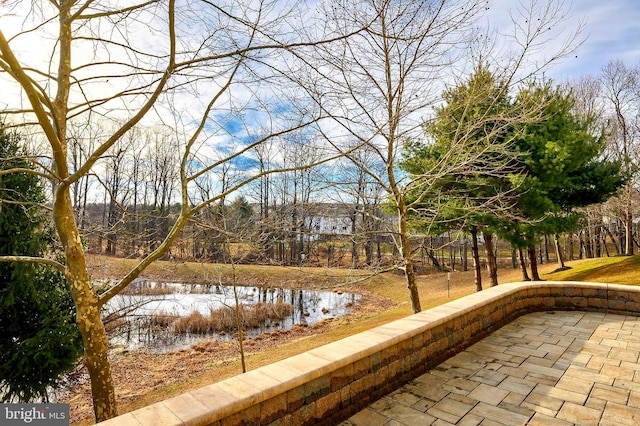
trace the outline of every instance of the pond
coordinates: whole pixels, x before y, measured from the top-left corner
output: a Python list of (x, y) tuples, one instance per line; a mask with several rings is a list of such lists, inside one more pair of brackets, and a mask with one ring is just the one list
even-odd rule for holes
[[(168, 283), (157, 283), (140, 280), (131, 284), (127, 289), (127, 293), (117, 295), (107, 303), (103, 309), (105, 324), (109, 331), (111, 347), (120, 350), (143, 349), (158, 352), (181, 349), (203, 340), (228, 340), (237, 338), (237, 330), (205, 333), (174, 332), (176, 323), (161, 328), (155, 318), (168, 318), (172, 321), (191, 316), (196, 312), (205, 317), (213, 315), (212, 311), (227, 307), (236, 307), (233, 286)], [(323, 291), (280, 288), (272, 288), (236, 286), (238, 303), (249, 310), (254, 306), (288, 305), (286, 314), (266, 319), (255, 326), (244, 329), (245, 337), (251, 337), (278, 329), (287, 330), (298, 324), (311, 325), (323, 320), (342, 316), (352, 311), (353, 307), (361, 299), (361, 295), (339, 291)]]

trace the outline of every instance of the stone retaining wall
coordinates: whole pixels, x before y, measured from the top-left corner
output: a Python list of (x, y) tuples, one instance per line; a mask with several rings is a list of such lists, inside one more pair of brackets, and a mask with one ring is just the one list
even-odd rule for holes
[(389, 393), (521, 315), (532, 312), (550, 310), (578, 310), (601, 311), (629, 315), (640, 315), (640, 287), (578, 282), (533, 282), (506, 284), (491, 288), (292, 357), (157, 403), (103, 422), (103, 426), (226, 425), (334, 425), (356, 413), (378, 398)]

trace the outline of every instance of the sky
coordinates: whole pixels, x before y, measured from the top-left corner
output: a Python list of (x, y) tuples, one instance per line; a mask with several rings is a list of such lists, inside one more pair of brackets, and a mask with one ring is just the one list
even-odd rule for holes
[[(546, 72), (546, 76), (552, 78), (558, 83), (579, 78), (585, 75), (597, 75), (610, 60), (621, 59), (627, 66), (640, 65), (640, 0), (565, 0), (566, 19), (562, 25), (553, 29), (552, 33), (564, 32), (569, 33), (584, 22), (583, 34), (584, 41), (572, 55), (555, 64)], [(510, 21), (507, 11), (520, 3), (527, 3), (531, 0), (493, 0), (487, 18), (493, 20), (507, 28)], [(48, 60), (49, 56), (44, 49), (45, 42), (41, 39), (33, 40), (26, 36), (18, 48), (28, 61)], [(228, 134), (242, 133), (241, 127), (231, 125), (234, 121), (218, 122), (220, 131), (205, 142), (212, 145), (217, 144), (218, 153), (227, 154), (224, 148), (230, 146), (227, 138)], [(0, 0), (0, 29), (8, 36), (15, 34), (17, 27), (12, 28), (10, 18), (2, 15), (7, 9), (1, 9), (4, 1)], [(183, 99), (174, 98), (170, 99), (177, 104), (174, 110), (183, 111), (197, 103), (192, 94)], [(0, 79), (0, 89), (3, 93), (0, 103), (1, 110), (6, 99), (11, 98), (7, 83)], [(246, 157), (240, 157), (234, 165), (240, 169), (251, 168), (255, 163)], [(259, 117), (246, 115), (246, 122), (259, 125)], [(152, 44), (153, 34), (147, 31), (146, 38), (137, 39)], [(234, 87), (234, 94), (240, 99), (243, 95), (240, 88)], [(25, 0), (13, 1), (15, 5), (30, 4)], [(544, 54), (553, 50), (553, 46), (545, 46)], [(547, 0), (532, 0), (544, 5)], [(82, 55), (75, 55), (83, 60)], [(109, 89), (108, 85), (100, 86)], [(109, 55), (115, 55), (110, 50)], [(218, 158), (211, 154), (211, 158)], [(195, 106), (202, 108), (201, 104)], [(93, 85), (92, 90), (97, 90)]]
[[(627, 66), (640, 65), (640, 0), (574, 0), (566, 3), (570, 10), (567, 22), (567, 28), (577, 27), (582, 20), (585, 24), (583, 35), (587, 38), (574, 54), (549, 70), (548, 76), (560, 82), (577, 78), (583, 75), (597, 75), (610, 60), (621, 59)], [(501, 3), (507, 4), (516, 0), (500, 0)]]
[[(582, 35), (584, 41), (573, 54), (557, 63), (546, 71), (546, 76), (552, 78), (558, 83), (579, 78), (584, 75), (597, 75), (609, 61), (619, 59), (629, 66), (640, 64), (640, 0), (556, 0), (564, 3), (564, 9), (568, 12), (562, 28), (554, 29), (553, 33), (563, 32), (567, 34), (584, 23)], [(521, 3), (527, 4), (531, 1), (543, 4), (548, 0), (492, 0), (487, 19), (504, 28), (512, 27), (507, 11)], [(44, 44), (42, 40), (31, 40), (26, 36), (18, 50), (27, 55), (22, 57), (32, 61), (41, 58), (48, 59), (48, 54), (40, 54)], [(10, 18), (2, 15), (7, 9), (2, 10), (2, 1), (0, 0), (0, 27), (7, 37), (14, 34), (18, 28), (12, 28)], [(0, 88), (3, 92), (3, 98), (10, 98), (8, 89), (0, 78)], [(185, 105), (194, 105), (194, 98), (190, 96), (185, 100)], [(553, 50), (553, 45), (545, 47), (545, 53)], [(0, 110), (3, 105), (3, 99), (0, 99)], [(233, 133), (233, 129), (227, 128), (228, 133)], [(13, 3), (20, 5), (29, 3)], [(233, 88), (236, 92), (241, 89)]]
[[(559, 82), (577, 78), (586, 74), (596, 75), (609, 60), (620, 59), (627, 65), (632, 66), (640, 63), (640, 0), (559, 0), (568, 12), (563, 30), (567, 33), (579, 26), (581, 22), (585, 24), (582, 36), (586, 39), (574, 54), (558, 63), (548, 70), (547, 75)], [(502, 23), (506, 27), (511, 25), (506, 11), (515, 8), (519, 3), (528, 4), (530, 0), (492, 0), (488, 18), (493, 21)], [(8, 10), (0, 8), (0, 27), (7, 37), (16, 31), (7, 19), (1, 15)], [(29, 43), (30, 58), (41, 57), (37, 53), (39, 42)], [(532, 0), (544, 5), (547, 0)]]

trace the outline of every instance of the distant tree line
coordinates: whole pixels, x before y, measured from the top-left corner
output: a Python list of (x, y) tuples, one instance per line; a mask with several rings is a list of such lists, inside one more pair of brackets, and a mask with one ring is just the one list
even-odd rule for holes
[[(565, 259), (632, 253), (636, 241), (633, 220), (629, 225), (627, 208), (637, 208), (637, 190), (628, 191), (634, 178), (629, 152), (618, 148), (626, 140), (620, 132), (627, 127), (611, 124), (624, 118), (616, 114), (607, 121), (604, 107), (597, 111), (585, 110), (584, 103), (595, 104), (593, 80), (577, 82), (575, 86), (553, 87), (550, 82), (534, 83), (511, 95), (504, 83), (486, 67), (479, 67), (469, 80), (444, 92), (445, 105), (436, 110), (435, 118), (424, 124), (424, 136), (405, 142), (401, 167), (419, 182), (425, 171), (434, 169), (455, 151), (468, 156), (459, 168), (451, 168), (429, 184), (428, 192), (416, 183), (407, 194), (416, 198), (408, 218), (411, 229), (409, 237), (410, 253), (429, 258), (437, 271), (446, 263), (434, 254), (466, 242), (477, 269), (481, 263), (479, 251), (482, 247), (493, 286), (497, 284), (496, 257), (501, 257), (493, 238), (507, 244), (523, 273), (523, 279), (539, 279), (535, 264), (549, 258), (549, 245), (561, 268)], [(390, 204), (384, 181), (371, 170), (384, 170), (384, 165), (363, 148), (332, 164), (297, 170), (304, 146), (287, 141), (268, 151), (289, 153), (270, 160), (267, 155), (258, 155), (260, 169), (289, 168), (293, 171), (263, 176), (243, 190), (243, 194), (232, 200), (224, 198), (194, 215), (164, 257), (171, 259), (223, 262), (233, 261), (266, 263), (388, 268), (397, 264), (399, 252), (393, 239), (398, 225), (397, 208)], [(169, 172), (171, 148), (157, 149), (152, 159), (141, 150), (125, 164), (109, 158), (106, 176), (119, 176), (107, 179), (108, 202), (84, 204), (77, 214), (90, 252), (139, 258), (154, 250), (166, 236), (180, 208), (171, 197), (177, 186), (176, 173)], [(212, 191), (231, 186), (241, 170), (228, 170), (219, 175), (220, 181), (202, 181), (192, 190), (194, 199), (207, 199)], [(152, 137), (137, 133), (142, 140), (153, 140), (154, 147), (172, 144), (171, 139), (162, 140), (162, 132), (151, 130)], [(619, 214), (615, 214), (614, 204), (626, 206)], [(610, 63), (605, 72), (614, 66), (625, 69), (620, 63)], [(467, 265), (466, 255), (459, 255), (461, 265)], [(322, 225), (330, 220), (338, 224), (327, 228)], [(531, 277), (524, 266), (531, 265)], [(617, 191), (626, 184), (624, 193)]]

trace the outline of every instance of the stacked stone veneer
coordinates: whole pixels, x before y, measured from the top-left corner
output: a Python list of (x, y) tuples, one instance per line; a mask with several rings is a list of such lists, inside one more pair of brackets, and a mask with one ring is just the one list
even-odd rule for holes
[(628, 315), (640, 315), (640, 287), (576, 282), (533, 282), (499, 285), (437, 307), (352, 336), (295, 356), (157, 403), (123, 415), (101, 424), (118, 426), (141, 425), (281, 425), (336, 424), (360, 410), (370, 403), (430, 369), (490, 333), (525, 313), (548, 310), (578, 310), (603, 311)]

